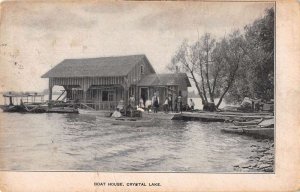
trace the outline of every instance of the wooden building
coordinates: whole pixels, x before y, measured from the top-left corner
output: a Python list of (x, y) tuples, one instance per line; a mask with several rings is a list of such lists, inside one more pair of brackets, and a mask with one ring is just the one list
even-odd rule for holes
[(165, 98), (169, 94), (181, 94), (183, 97), (183, 103), (187, 103), (187, 87), (191, 86), (187, 76), (185, 73), (164, 74), (157, 74), (145, 55), (131, 55), (129, 56), (105, 57), (98, 58), (76, 59), (67, 59), (63, 61), (42, 76), (42, 78), (49, 78), (49, 100), (52, 100), (52, 88), (56, 85), (63, 86), (67, 93), (66, 96), (67, 100), (76, 100), (93, 107), (96, 109), (110, 109), (115, 108), (118, 102), (122, 99), (127, 103), (130, 95), (133, 95), (137, 105), (140, 98), (147, 100), (153, 96), (154, 92), (158, 93), (161, 105)]

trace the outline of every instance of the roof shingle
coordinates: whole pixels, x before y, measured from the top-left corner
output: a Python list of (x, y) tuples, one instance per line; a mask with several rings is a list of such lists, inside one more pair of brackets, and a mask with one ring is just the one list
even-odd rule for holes
[(123, 56), (107, 57), (95, 58), (73, 59), (66, 59), (61, 62), (42, 76), (42, 78), (57, 77), (97, 77), (122, 76), (126, 76), (131, 70), (134, 66), (144, 59), (148, 60), (145, 55), (131, 55), (127, 56)]

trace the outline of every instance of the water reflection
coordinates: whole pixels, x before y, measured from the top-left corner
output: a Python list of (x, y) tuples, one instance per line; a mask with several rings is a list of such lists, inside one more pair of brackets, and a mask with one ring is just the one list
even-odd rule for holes
[(0, 170), (77, 170), (112, 171), (177, 171), (210, 172), (229, 172), (233, 171), (233, 165), (244, 160), (251, 155), (251, 150), (250, 145), (255, 144), (256, 140), (250, 137), (238, 135), (224, 134), (220, 132), (220, 128), (225, 124), (219, 123), (210, 123), (175, 121), (158, 121), (154, 127), (146, 127), (112, 126), (108, 123), (102, 122), (91, 116), (75, 114), (16, 114), (0, 113), (0, 118), (5, 120), (1, 122), (0, 140), (1, 139), (0, 151), (1, 159)]

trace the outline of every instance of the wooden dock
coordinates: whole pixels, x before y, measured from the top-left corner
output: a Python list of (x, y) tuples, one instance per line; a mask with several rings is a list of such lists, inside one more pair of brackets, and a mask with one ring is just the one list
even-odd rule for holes
[(195, 120), (209, 122), (221, 122), (235, 120), (249, 120), (262, 118), (267, 119), (275, 118), (274, 117), (272, 113), (249, 113), (229, 112), (182, 112), (184, 113), (175, 114), (173, 118), (171, 119), (176, 120), (190, 120), (188, 121)]

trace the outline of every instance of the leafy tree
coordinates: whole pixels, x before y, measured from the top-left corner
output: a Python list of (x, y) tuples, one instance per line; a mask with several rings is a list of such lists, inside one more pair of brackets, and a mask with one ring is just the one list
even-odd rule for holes
[[(218, 108), (222, 102), (224, 98), (230, 102), (240, 102), (246, 96), (254, 98), (272, 99), (274, 95), (273, 90), (274, 68), (274, 9), (268, 9), (264, 17), (256, 20), (252, 25), (245, 26), (245, 33), (241, 34), (239, 31), (235, 31), (217, 42), (209, 33), (205, 34), (194, 43), (190, 45), (187, 40), (184, 40), (173, 57), (169, 69), (174, 70), (180, 70), (187, 73), (195, 85), (204, 106), (204, 110), (209, 105), (209, 110), (213, 109)], [(215, 105), (215, 98), (219, 99)]]
[[(218, 42), (207, 33), (202, 36), (198, 41), (191, 45), (185, 40), (174, 55), (170, 69), (175, 68), (182, 70), (188, 74), (194, 83), (198, 91), (199, 96), (201, 97), (204, 108), (209, 105), (211, 111), (211, 107), (218, 108), (227, 92), (234, 82), (236, 74), (241, 64), (244, 52), (244, 40), (240, 33), (237, 31), (232, 34), (226, 39), (225, 38), (219, 42)], [(216, 97), (220, 97), (219, 101), (214, 106)]]
[(269, 100), (274, 98), (274, 12), (273, 8), (265, 10), (266, 13), (264, 17), (256, 20), (253, 24), (245, 26), (245, 30), (246, 54), (246, 58), (243, 64), (244, 73), (243, 73), (238, 77), (233, 89), (230, 89), (228, 96), (226, 98), (227, 101), (234, 102), (241, 101), (243, 97), (247, 96), (254, 98), (260, 98), (264, 100)]

